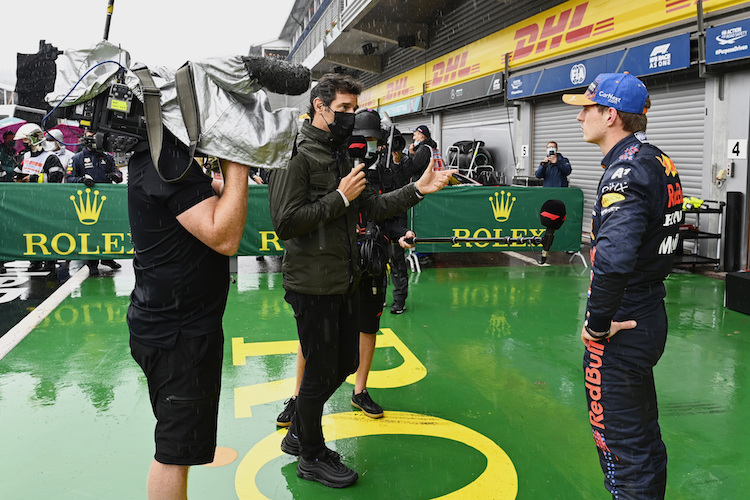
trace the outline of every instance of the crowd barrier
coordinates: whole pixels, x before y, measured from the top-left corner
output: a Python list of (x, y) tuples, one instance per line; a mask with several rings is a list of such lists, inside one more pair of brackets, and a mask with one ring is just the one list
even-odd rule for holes
[[(88, 188), (81, 184), (42, 184), (0, 183), (0, 260), (58, 260), (132, 258), (133, 250), (130, 234), (127, 205), (127, 186), (103, 184)], [(536, 188), (501, 186), (478, 187), (472, 186), (451, 186), (437, 193), (429, 195), (409, 212), (412, 226), (418, 237), (521, 237), (542, 235), (544, 230), (539, 217), (541, 207), (547, 199), (561, 199), (567, 207), (567, 221), (555, 234), (552, 251), (580, 251), (581, 238), (583, 194), (578, 188)], [(274, 233), (269, 214), (267, 186), (250, 186), (247, 222), (238, 255), (279, 255), (283, 253), (283, 243)], [(532, 246), (525, 244), (504, 244), (496, 242), (446, 244), (432, 243), (419, 244), (418, 251), (423, 253), (456, 252), (530, 251)]]

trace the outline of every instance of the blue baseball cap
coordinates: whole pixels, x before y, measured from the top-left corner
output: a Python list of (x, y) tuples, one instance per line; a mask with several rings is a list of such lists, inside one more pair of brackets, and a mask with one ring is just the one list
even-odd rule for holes
[(607, 73), (599, 74), (589, 86), (584, 94), (565, 94), (562, 98), (565, 103), (573, 105), (579, 105), (583, 106), (597, 104), (607, 106), (626, 113), (643, 114), (647, 113), (646, 102), (649, 95), (644, 83), (629, 73)]

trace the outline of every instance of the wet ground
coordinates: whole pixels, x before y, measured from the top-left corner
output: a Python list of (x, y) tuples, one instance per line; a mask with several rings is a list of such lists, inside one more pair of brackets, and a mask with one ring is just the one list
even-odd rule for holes
[[(422, 260), (422, 273), (412, 273), (406, 313), (396, 316), (385, 311), (369, 384), (372, 396), (387, 410), (383, 419), (371, 420), (350, 406), (352, 385), (346, 383), (324, 408), (327, 441), (361, 477), (355, 486), (340, 491), (298, 479), (295, 460), (278, 449), (283, 433), (273, 425), (293, 387), (296, 333), (293, 316), (283, 297), (278, 258), (240, 257), (225, 316), (226, 347), (216, 466), (192, 468), (188, 496), (197, 499), (267, 498), (352, 499), (410, 498), (607, 499), (589, 426), (581, 366), (583, 349), (579, 338), (589, 274), (577, 256), (560, 253), (551, 255), (552, 266), (539, 267), (509, 254), (437, 256)], [(0, 363), (0, 499), (144, 499), (146, 476), (153, 452), (153, 421), (143, 374), (130, 356), (125, 315), (134, 281), (129, 261), (120, 261), (124, 268), (89, 278), (75, 261), (71, 266), (70, 292)], [(749, 437), (742, 431), (750, 413), (750, 317), (723, 307), (724, 283), (722, 279), (680, 272), (667, 280), (670, 333), (666, 351), (655, 371), (663, 434), (669, 453), (668, 499), (741, 499), (750, 484)], [(0, 304), (0, 334), (12, 329), (60, 286), (56, 275), (24, 275), (25, 262), (0, 277), (6, 297), (18, 296)]]

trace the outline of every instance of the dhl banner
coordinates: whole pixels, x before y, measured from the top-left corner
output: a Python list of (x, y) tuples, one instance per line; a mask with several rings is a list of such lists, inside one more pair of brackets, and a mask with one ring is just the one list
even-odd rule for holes
[[(27, 184), (1, 183), (0, 191), (0, 260), (55, 260), (133, 258), (133, 253), (127, 207), (127, 190), (125, 185), (97, 185), (88, 189), (82, 184)], [(549, 199), (561, 199), (567, 206), (567, 222), (556, 233), (553, 251), (576, 251), (580, 249), (583, 203), (583, 194), (578, 188), (472, 187), (454, 186), (428, 196), (413, 209), (413, 228), (419, 237), (443, 236), (472, 237), (514, 237), (541, 236), (544, 231), (539, 215), (542, 204)], [(248, 216), (238, 255), (279, 255), (283, 253), (283, 245), (274, 232), (270, 218), (267, 186), (250, 186)], [(454, 244), (419, 244), (419, 252), (478, 252), (517, 250), (532, 250), (529, 245), (505, 245), (497, 243), (460, 243)]]
[[(511, 69), (516, 70), (526, 65), (561, 56), (572, 52), (621, 39), (696, 17), (697, 0), (643, 0), (630, 2), (605, 0), (571, 0), (508, 27), (366, 90), (363, 95), (367, 103), (360, 105), (372, 108), (421, 94), (423, 85), (426, 93), (505, 70), (504, 55), (509, 53)], [(703, 0), (703, 9), (705, 13), (750, 3), (745, 0)]]

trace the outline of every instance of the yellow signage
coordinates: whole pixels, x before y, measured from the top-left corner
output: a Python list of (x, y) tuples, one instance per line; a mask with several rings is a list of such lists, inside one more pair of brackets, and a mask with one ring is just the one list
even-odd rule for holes
[[(422, 82), (427, 93), (505, 70), (505, 53), (509, 54), (511, 68), (514, 69), (587, 48), (628, 37), (696, 17), (696, 0), (649, 0), (634, 2), (614, 2), (606, 0), (571, 0), (499, 31), (366, 90), (362, 95), (369, 108), (385, 104), (421, 94)], [(749, 3), (741, 0), (703, 0), (703, 9), (706, 13)], [(406, 87), (410, 91), (398, 93)]]

